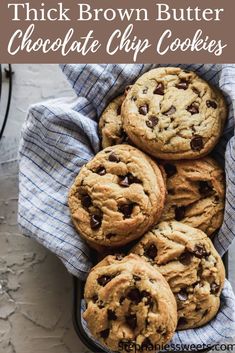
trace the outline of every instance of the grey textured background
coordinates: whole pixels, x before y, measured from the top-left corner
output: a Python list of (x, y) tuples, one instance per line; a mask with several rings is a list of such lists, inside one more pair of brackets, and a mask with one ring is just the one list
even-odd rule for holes
[[(74, 333), (71, 318), (71, 279), (58, 259), (35, 242), (22, 236), (18, 230), (17, 219), (18, 181), (17, 153), (20, 136), (20, 130), (30, 104), (55, 97), (72, 95), (73, 93), (57, 65), (38, 65), (13, 65), (14, 74), (13, 97), (9, 119), (5, 132), (4, 137), (0, 143), (0, 353), (82, 353), (86, 351)], [(235, 258), (234, 254), (235, 244), (232, 245), (229, 258), (229, 277), (235, 289)]]

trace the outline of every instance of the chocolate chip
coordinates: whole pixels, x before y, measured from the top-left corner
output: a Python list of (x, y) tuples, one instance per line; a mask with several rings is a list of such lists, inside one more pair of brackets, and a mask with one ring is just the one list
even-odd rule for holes
[(181, 291), (177, 293), (177, 298), (181, 301), (186, 301), (188, 299), (188, 295), (185, 289), (182, 289)]
[(120, 304), (122, 304), (125, 300), (126, 299), (123, 295), (120, 299)]
[(136, 305), (140, 303), (142, 299), (142, 297), (140, 292), (138, 288), (134, 288), (130, 289), (130, 290), (127, 295), (127, 299), (128, 299), (136, 304)]
[(185, 216), (186, 209), (185, 206), (177, 207), (176, 205), (175, 210), (175, 218), (177, 221), (181, 221)]
[(198, 136), (194, 136), (191, 141), (190, 143), (191, 147), (192, 150), (195, 151), (201, 151), (199, 150), (203, 149), (203, 138), (201, 136), (197, 135)]
[(100, 336), (104, 339), (107, 339), (109, 335), (110, 330), (109, 329), (105, 329), (107, 330), (104, 330), (100, 332)]
[(96, 303), (98, 300), (98, 296), (96, 293), (92, 298), (93, 303)]
[(212, 283), (210, 287), (211, 287), (211, 293), (215, 295), (216, 293), (217, 295), (220, 289), (220, 286), (214, 282), (215, 283)]
[(117, 320), (117, 317), (114, 311), (109, 309), (108, 310), (107, 312), (108, 320), (113, 321)]
[(189, 84), (189, 82), (185, 80), (181, 80), (176, 86), (176, 88), (186, 90), (188, 88)]
[(147, 86), (146, 88), (143, 89), (143, 94), (147, 94), (148, 90)]
[(132, 86), (131, 85), (127, 85), (129, 86), (126, 86), (124, 94), (126, 96), (130, 90)]
[(105, 175), (106, 173), (106, 169), (103, 167), (99, 167), (96, 171), (96, 173), (100, 175), (101, 176)]
[(130, 218), (134, 207), (134, 204), (122, 204), (124, 205), (120, 205), (118, 209), (119, 211), (119, 212), (123, 213), (125, 219), (126, 218)]
[(208, 181), (200, 181), (199, 184), (199, 191), (201, 195), (205, 196), (209, 196), (213, 191), (213, 189), (211, 185)]
[(131, 314), (127, 316), (126, 315), (125, 319), (128, 326), (133, 330), (135, 330), (135, 329), (137, 326), (137, 319), (136, 314)]
[(103, 275), (97, 279), (98, 284), (104, 287), (104, 286), (112, 280), (112, 277), (107, 275)]
[(153, 93), (159, 95), (164, 95), (164, 87), (163, 83), (158, 83), (157, 87), (156, 88)]
[(197, 245), (196, 245), (193, 251), (193, 253), (194, 253), (196, 257), (201, 258), (206, 257), (208, 254), (207, 250), (205, 249), (204, 245), (199, 244)]
[(136, 101), (137, 99), (137, 97), (133, 96), (131, 98), (132, 101)]
[(116, 254), (115, 257), (117, 261), (121, 261), (122, 260), (124, 256), (121, 254)]
[(151, 341), (148, 337), (143, 340), (145, 341), (143, 341), (141, 346), (143, 347), (141, 348), (148, 348), (149, 347), (150, 349), (150, 345), (152, 348), (153, 346)]
[(199, 264), (197, 272), (197, 275), (200, 279), (202, 276), (203, 272), (203, 268), (201, 264)]
[(117, 110), (117, 115), (121, 115), (121, 106), (119, 106)]
[(140, 281), (141, 279), (142, 278), (136, 275), (133, 275), (133, 279), (136, 281)]
[(191, 115), (194, 115), (199, 113), (199, 109), (197, 104), (196, 103), (192, 103), (189, 107), (188, 105), (187, 111), (191, 113)]
[(207, 311), (206, 309), (203, 313), (203, 317), (207, 316), (209, 312), (208, 308)]
[(155, 127), (158, 123), (159, 119), (155, 116), (151, 116), (146, 122), (147, 127), (151, 128)]
[(120, 162), (120, 159), (114, 152), (110, 154), (108, 158), (109, 161), (112, 162), (116, 162), (116, 163)]
[(101, 215), (97, 215), (93, 214), (92, 216), (91, 214), (90, 222), (90, 226), (92, 230), (95, 230), (100, 228), (102, 221), (102, 217)]
[(151, 308), (153, 308), (154, 303), (152, 297), (150, 293), (146, 291), (143, 291), (141, 292), (142, 298), (146, 298), (147, 299), (145, 303), (145, 305), (147, 305)]
[(180, 317), (178, 321), (178, 326), (183, 326), (187, 324), (187, 320), (183, 317)]
[(118, 183), (119, 185), (125, 187), (129, 187), (129, 185), (130, 185), (128, 176), (127, 175), (123, 177), (120, 177), (120, 179)]
[(215, 101), (207, 100), (206, 103), (207, 107), (210, 108), (216, 109), (217, 107), (217, 103)]
[(189, 265), (191, 262), (193, 255), (189, 252), (185, 252), (179, 257), (179, 261), (184, 265)]
[(164, 169), (167, 175), (168, 178), (169, 176), (169, 178), (176, 174), (177, 173), (177, 169), (175, 165), (171, 164), (168, 164), (168, 163), (164, 165)]
[(172, 115), (176, 112), (176, 108), (173, 106), (171, 106), (171, 107), (168, 111), (164, 112), (164, 115), (168, 116)]
[(200, 92), (197, 88), (193, 87), (192, 86), (192, 91), (199, 96), (200, 96)]
[(142, 115), (147, 115), (148, 111), (148, 107), (149, 108), (147, 104), (144, 105), (139, 107), (139, 113)]
[(112, 233), (108, 233), (106, 236), (107, 239), (111, 239), (111, 238), (116, 236), (116, 234)]
[(103, 301), (100, 301), (98, 305), (99, 309), (103, 309), (105, 307)]
[(144, 255), (153, 260), (156, 258), (158, 251), (157, 252), (157, 247), (153, 244), (151, 244), (151, 245), (146, 248), (145, 247)]
[(81, 198), (81, 202), (83, 207), (87, 208), (91, 206), (92, 205), (92, 201), (89, 195), (83, 195)]

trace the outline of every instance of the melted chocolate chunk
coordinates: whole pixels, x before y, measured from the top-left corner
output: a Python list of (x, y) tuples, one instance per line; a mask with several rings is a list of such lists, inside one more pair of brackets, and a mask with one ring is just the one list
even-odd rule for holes
[(158, 83), (158, 84), (153, 93), (159, 95), (164, 95), (164, 87), (163, 83)]
[(138, 288), (134, 288), (130, 289), (130, 290), (127, 295), (127, 299), (128, 299), (136, 304), (136, 305), (140, 303), (142, 299), (142, 296)]
[(113, 321), (117, 320), (117, 317), (114, 311), (109, 309), (108, 310), (107, 312), (108, 320)]
[(210, 108), (216, 109), (217, 107), (217, 103), (215, 101), (207, 100), (206, 103), (207, 107)]
[(171, 107), (168, 111), (164, 112), (164, 115), (168, 116), (172, 115), (176, 112), (176, 108), (173, 106), (171, 106)]
[(132, 101), (136, 101), (137, 99), (137, 97), (133, 96), (131, 98)]
[(178, 321), (178, 327), (181, 326), (186, 325), (187, 324), (187, 320), (183, 317), (180, 317)]
[(121, 212), (124, 216), (124, 218), (130, 218), (134, 207), (134, 204), (122, 204), (124, 205), (120, 205), (118, 209), (120, 213)]
[(82, 195), (81, 200), (82, 206), (86, 208), (88, 208), (92, 205), (92, 201), (89, 195)]
[(190, 265), (191, 261), (192, 261), (193, 255), (189, 252), (185, 252), (179, 257), (179, 261), (184, 265)]
[(109, 329), (105, 329), (107, 330), (104, 330), (100, 332), (100, 336), (104, 339), (107, 339), (109, 335), (110, 330)]
[(204, 245), (199, 244), (197, 245), (196, 246), (193, 252), (194, 253), (196, 257), (201, 258), (205, 257), (209, 255), (207, 251), (204, 246)]
[(128, 174), (124, 176), (120, 176), (120, 178), (119, 182), (118, 182), (120, 186), (129, 187), (131, 184), (136, 183), (141, 183), (141, 179), (140, 181), (137, 177), (135, 177), (130, 173), (128, 173)]
[(167, 163), (167, 164), (164, 165), (164, 169), (166, 173), (168, 178), (169, 178), (176, 174), (177, 173), (177, 169), (175, 165)]
[(199, 108), (197, 104), (196, 103), (192, 103), (187, 109), (187, 111), (191, 113), (191, 115), (194, 115), (199, 113)]
[(93, 214), (92, 216), (91, 214), (90, 222), (90, 226), (92, 230), (96, 230), (100, 228), (102, 221), (102, 217), (101, 215), (97, 215)]
[(103, 301), (100, 301), (98, 305), (99, 309), (103, 309), (105, 307)]
[(216, 293), (217, 295), (220, 289), (220, 286), (214, 282), (214, 283), (211, 284), (211, 293), (215, 295)]
[(153, 244), (149, 245), (146, 249), (145, 247), (144, 254), (145, 256), (153, 260), (156, 258), (158, 251), (157, 252), (157, 247)]
[(199, 184), (199, 191), (202, 196), (206, 196), (205, 197), (210, 195), (213, 191), (212, 184), (211, 186), (210, 182), (206, 181), (200, 181)]
[(186, 90), (188, 88), (189, 84), (189, 82), (185, 80), (181, 80), (176, 86), (176, 88)]
[(95, 172), (101, 176), (105, 175), (106, 173), (106, 169), (105, 168), (101, 166), (102, 167), (100, 167), (96, 170), (97, 171)]
[(137, 319), (136, 314), (131, 314), (127, 316), (126, 315), (125, 319), (128, 326), (133, 330), (135, 330), (135, 329), (137, 326)]
[(133, 275), (133, 279), (136, 281), (140, 281), (141, 279), (142, 278), (136, 275)]
[(155, 116), (151, 116), (146, 122), (147, 127), (152, 128), (154, 128), (158, 123), (159, 119)]
[(177, 207), (176, 205), (175, 210), (175, 218), (177, 221), (181, 221), (185, 216), (186, 209), (185, 206)]
[(144, 105), (139, 107), (139, 113), (142, 115), (147, 115), (149, 108), (147, 104)]
[(182, 289), (181, 291), (177, 293), (177, 298), (181, 301), (186, 301), (188, 299), (188, 295), (186, 291), (186, 289)]
[(103, 275), (97, 279), (97, 281), (99, 285), (104, 287), (104, 286), (112, 280), (112, 277), (107, 275)]
[(117, 110), (117, 114), (118, 116), (121, 115), (121, 105), (120, 105)]
[(192, 150), (195, 151), (199, 151), (203, 149), (203, 139), (202, 137), (198, 135), (199, 136), (194, 136), (191, 141), (190, 143), (191, 147)]
[(120, 162), (120, 159), (114, 152), (110, 154), (108, 158), (109, 161), (111, 162), (115, 162), (116, 163)]

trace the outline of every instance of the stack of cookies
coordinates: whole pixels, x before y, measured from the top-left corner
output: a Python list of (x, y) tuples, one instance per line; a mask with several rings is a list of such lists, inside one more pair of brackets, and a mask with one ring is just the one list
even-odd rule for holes
[[(169, 342), (176, 330), (199, 327), (209, 322), (217, 313), (220, 303), (220, 296), (224, 283), (225, 273), (223, 264), (210, 239), (222, 224), (224, 208), (225, 188), (224, 171), (209, 154), (214, 148), (222, 133), (227, 114), (226, 103), (221, 93), (199, 77), (193, 72), (187, 72), (179, 68), (160, 68), (149, 71), (142, 76), (120, 96), (113, 100), (104, 111), (100, 119), (100, 131), (103, 150), (82, 168), (69, 192), (69, 205), (74, 225), (79, 233), (96, 252), (108, 255), (92, 269), (85, 287), (85, 298), (87, 306), (84, 316), (90, 330), (96, 339), (113, 351), (120, 351), (127, 345), (135, 345), (135, 349), (149, 350), (151, 345), (154, 349)], [(114, 255), (119, 252), (125, 255)]]

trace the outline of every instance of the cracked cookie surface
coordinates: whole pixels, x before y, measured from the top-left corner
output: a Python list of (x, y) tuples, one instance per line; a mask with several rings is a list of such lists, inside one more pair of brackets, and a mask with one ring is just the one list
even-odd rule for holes
[(155, 267), (165, 278), (169, 284), (177, 302), (178, 312), (178, 329), (185, 329), (198, 327), (203, 325), (210, 321), (216, 314), (219, 308), (220, 302), (220, 295), (224, 285), (225, 275), (224, 267), (221, 259), (214, 247), (211, 241), (204, 232), (179, 222), (171, 221), (173, 222), (163, 222), (147, 233), (141, 240), (131, 251), (140, 256)]
[(128, 93), (122, 108), (122, 116), (124, 124), (124, 129), (134, 144), (146, 152), (156, 157), (164, 159), (194, 159), (207, 154), (214, 148), (222, 132), (227, 115), (227, 109), (225, 101), (221, 93), (216, 89), (203, 80), (193, 72), (186, 72), (179, 68), (170, 68), (165, 67), (152, 70), (146, 73), (137, 80)]
[(176, 327), (177, 319), (176, 302), (168, 284), (161, 274), (148, 264), (136, 255), (132, 254), (123, 258), (111, 256), (106, 257), (103, 261), (93, 268), (88, 277), (85, 288), (85, 298), (87, 306), (84, 317), (92, 334), (103, 344), (113, 351), (117, 351), (126, 346), (135, 344), (147, 349), (148, 345), (165, 344), (172, 338)]
[(205, 157), (197, 160), (171, 161), (163, 161), (162, 164), (167, 175), (167, 179), (166, 183), (168, 192), (164, 209), (161, 219), (163, 221), (176, 220), (196, 228), (202, 229), (209, 237), (222, 225), (224, 213), (225, 193), (225, 179), (223, 170), (213, 158)]
[(109, 147), (100, 152), (89, 162), (82, 168), (69, 192), (69, 197), (68, 201), (73, 222), (79, 233), (88, 241), (90, 245), (101, 245), (110, 247), (114, 247), (124, 245), (141, 236), (160, 219), (164, 205), (166, 190), (162, 174), (156, 163), (149, 157), (137, 149), (131, 146), (123, 144)]

